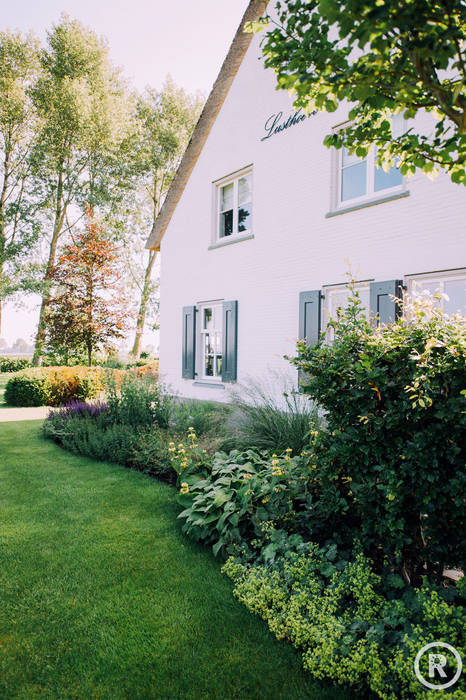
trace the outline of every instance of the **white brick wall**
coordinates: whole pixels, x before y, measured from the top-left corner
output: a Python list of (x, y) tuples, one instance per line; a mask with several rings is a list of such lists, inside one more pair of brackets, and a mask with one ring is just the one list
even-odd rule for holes
[[(263, 69), (257, 37), (251, 45), (168, 227), (161, 245), (161, 296), (160, 371), (165, 380), (182, 396), (222, 400), (228, 396), (226, 391), (199, 386), (181, 378), (181, 307), (212, 299), (238, 300), (238, 380), (261, 376), (271, 367), (297, 375), (282, 355), (293, 354), (298, 330), (298, 292), (344, 281), (349, 262), (357, 279), (389, 280), (416, 273), (466, 267), (465, 223), (466, 219), (466, 197), (464, 187), (453, 185), (445, 174), (431, 181), (421, 173), (407, 180), (410, 196), (329, 218), (324, 217), (330, 207), (332, 153), (322, 145), (324, 134), (347, 117), (345, 110), (330, 114), (318, 114), (262, 142), (265, 121), (273, 113), (289, 114), (294, 110), (286, 93), (275, 91), (274, 74)], [(212, 239), (212, 181), (253, 163), (253, 230), (255, 238), (208, 251)]]

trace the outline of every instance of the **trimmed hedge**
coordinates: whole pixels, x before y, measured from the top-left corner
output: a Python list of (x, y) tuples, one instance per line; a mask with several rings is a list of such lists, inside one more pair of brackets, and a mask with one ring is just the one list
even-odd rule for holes
[(22, 370), (26, 368), (31, 367), (31, 362), (26, 358), (0, 357), (0, 373), (7, 373), (16, 372)]
[(52, 367), (48, 368), (35, 368), (22, 371), (11, 378), (7, 383), (5, 390), (5, 401), (9, 406), (26, 407), (47, 405), (54, 406), (59, 406), (74, 400), (83, 400), (97, 397), (104, 387), (103, 382), (104, 372), (99, 368), (75, 367)]

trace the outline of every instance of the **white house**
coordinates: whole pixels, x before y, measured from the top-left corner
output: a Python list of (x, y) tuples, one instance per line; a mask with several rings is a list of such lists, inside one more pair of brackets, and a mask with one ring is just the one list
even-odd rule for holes
[(395, 168), (389, 174), (374, 167), (373, 153), (364, 161), (323, 147), (324, 136), (347, 120), (347, 110), (309, 115), (294, 111), (288, 94), (275, 90), (275, 76), (261, 61), (260, 36), (243, 33), (244, 22), (262, 15), (267, 4), (261, 0), (252, 0), (240, 25), (147, 245), (161, 251), (160, 374), (181, 396), (224, 401), (229, 383), (263, 375), (270, 369), (286, 372), (295, 379), (298, 375), (283, 355), (294, 353), (297, 337), (314, 342), (337, 306), (345, 302), (348, 265), (360, 283), (362, 300), (385, 321), (393, 317), (396, 305), (390, 295), (399, 296), (415, 284), (446, 292), (451, 300), (442, 302), (451, 310), (466, 309), (466, 194), (463, 186), (453, 184), (446, 174), (431, 180), (421, 173), (404, 180)]

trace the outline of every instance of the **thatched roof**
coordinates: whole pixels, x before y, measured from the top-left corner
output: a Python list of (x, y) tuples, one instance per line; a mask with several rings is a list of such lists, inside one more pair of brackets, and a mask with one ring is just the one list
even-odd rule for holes
[(235, 36), (192, 135), (174, 179), (169, 189), (163, 205), (155, 222), (147, 243), (146, 248), (159, 250), (162, 238), (173, 214), (217, 116), (221, 108), (253, 37), (252, 33), (244, 33), (244, 23), (256, 20), (265, 13), (268, 2), (264, 0), (250, 0)]

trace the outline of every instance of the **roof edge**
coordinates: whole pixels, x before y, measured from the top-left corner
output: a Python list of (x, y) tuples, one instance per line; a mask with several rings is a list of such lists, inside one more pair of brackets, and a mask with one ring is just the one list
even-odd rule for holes
[(245, 23), (256, 20), (264, 14), (268, 4), (268, 0), (250, 0), (231, 45), (197, 123), (157, 218), (147, 241), (146, 248), (159, 250), (161, 241), (196, 163), (222, 106), (254, 35), (243, 31)]

